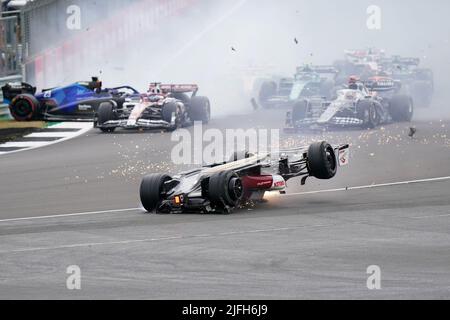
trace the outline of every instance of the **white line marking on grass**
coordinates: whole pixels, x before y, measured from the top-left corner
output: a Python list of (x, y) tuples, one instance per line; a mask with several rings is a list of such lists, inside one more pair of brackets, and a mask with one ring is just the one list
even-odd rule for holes
[(45, 141), (15, 142), (13, 141), (0, 145), (0, 147), (24, 147), (24, 149), (17, 150), (11, 151), (0, 152), (0, 155), (4, 154), (8, 154), (20, 152), (48, 146), (75, 138), (84, 134), (93, 128), (93, 124), (90, 122), (83, 122), (79, 123), (73, 122), (64, 122), (59, 124), (47, 127), (47, 129), (80, 129), (74, 132), (70, 131), (66, 132), (38, 132), (27, 135), (24, 137), (46, 137), (44, 138), (53, 137), (60, 137), (62, 138), (54, 141)]

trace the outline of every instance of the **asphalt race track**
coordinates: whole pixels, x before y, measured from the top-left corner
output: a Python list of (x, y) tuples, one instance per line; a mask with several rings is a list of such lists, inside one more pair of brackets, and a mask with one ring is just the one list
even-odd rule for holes
[[(117, 131), (113, 134), (101, 134), (94, 129), (77, 138), (42, 148), (0, 156), (0, 299), (66, 299), (198, 299), (275, 299), (322, 298), (327, 299), (450, 298), (450, 121), (429, 120), (389, 125), (369, 131), (347, 130), (316, 135), (304, 133), (282, 135), (285, 146), (300, 145), (323, 139), (333, 143), (351, 143), (351, 164), (341, 169), (334, 180), (320, 181), (311, 178), (303, 188), (298, 181), (289, 181), (288, 195), (268, 196), (266, 202), (238, 210), (231, 215), (160, 215), (144, 213), (139, 204), (138, 189), (142, 174), (153, 172), (176, 172), (182, 169), (170, 162), (171, 146), (170, 133)], [(262, 110), (246, 117), (236, 116), (212, 120), (208, 127), (220, 128), (279, 128), (283, 123), (284, 111)], [(81, 269), (81, 290), (68, 290), (66, 267), (77, 264)], [(381, 268), (381, 290), (367, 289), (367, 266), (376, 265)], [(417, 133), (412, 139), (408, 135), (410, 125), (417, 127)]]

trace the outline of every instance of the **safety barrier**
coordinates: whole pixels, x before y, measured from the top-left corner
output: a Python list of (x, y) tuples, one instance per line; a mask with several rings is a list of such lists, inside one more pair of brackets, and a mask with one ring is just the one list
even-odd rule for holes
[[(53, 86), (70, 81), (79, 80), (74, 78), (79, 70), (87, 67), (95, 70), (94, 66), (101, 64), (102, 59), (109, 57), (113, 53), (123, 52), (125, 43), (132, 37), (141, 36), (141, 40), (149, 38), (149, 33), (159, 30), (159, 25), (169, 17), (179, 14), (183, 9), (187, 9), (200, 0), (112, 0), (106, 2), (107, 7), (101, 9), (111, 14), (104, 14), (105, 18), (83, 17), (84, 24), (80, 30), (71, 30), (66, 27), (67, 13), (67, 1), (59, 0), (44, 0), (31, 2), (23, 10), (21, 19), (23, 34), (24, 58), (26, 81), (32, 83), (41, 89), (49, 86)], [(81, 14), (92, 12), (89, 7), (93, 2), (74, 0), (70, 4), (77, 6)], [(45, 26), (54, 24), (57, 28), (50, 30)], [(54, 14), (59, 11), (63, 14)], [(47, 21), (46, 25), (41, 23)]]

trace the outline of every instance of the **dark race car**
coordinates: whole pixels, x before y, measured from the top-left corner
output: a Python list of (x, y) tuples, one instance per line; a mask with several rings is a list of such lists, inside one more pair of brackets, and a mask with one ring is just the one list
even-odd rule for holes
[(292, 111), (287, 113), (285, 130), (312, 129), (324, 129), (337, 126), (341, 127), (350, 126), (365, 128), (373, 128), (380, 124), (392, 122), (410, 121), (413, 114), (413, 102), (410, 96), (399, 93), (401, 87), (400, 83), (396, 82), (389, 78), (385, 77), (373, 77), (364, 83), (352, 77), (346, 89), (337, 90), (335, 100), (329, 101), (319, 97), (300, 101), (293, 106)]
[(292, 105), (300, 99), (315, 96), (323, 96), (330, 100), (335, 84), (334, 79), (338, 71), (331, 66), (315, 66), (305, 65), (307, 66), (298, 67), (294, 76), (294, 78), (281, 78), (277, 84), (275, 81), (265, 81), (261, 86), (259, 93), (258, 100), (259, 104), (265, 108), (276, 107), (292, 107)]
[(396, 56), (384, 59), (382, 62), (382, 68), (384, 72), (395, 80), (401, 81), (402, 85), (402, 92), (403, 92), (412, 96), (415, 106), (420, 107), (429, 107), (432, 101), (434, 92), (434, 79), (433, 70), (419, 67), (420, 63), (420, 59), (416, 58)]
[(110, 101), (120, 106), (125, 102), (127, 98), (135, 96), (139, 94), (137, 90), (129, 86), (124, 86), (106, 89), (102, 89), (102, 82), (93, 76), (92, 81), (74, 83), (67, 86), (45, 89), (41, 93), (36, 93), (36, 88), (26, 83), (9, 83), (2, 87), (4, 102), (8, 104), (10, 112), (14, 119), (18, 121), (40, 120), (59, 121), (92, 121), (97, 110), (101, 103), (106, 101)]
[[(111, 132), (119, 127), (127, 129), (132, 129), (139, 128), (146, 129), (163, 128), (169, 130), (174, 130), (182, 126), (186, 126), (191, 124), (195, 121), (200, 121), (206, 123), (210, 120), (210, 103), (208, 97), (197, 96), (198, 86), (194, 84), (167, 84), (151, 83), (148, 93), (143, 94), (120, 105), (116, 104), (112, 101), (106, 101), (101, 103), (95, 116), (94, 126), (105, 132)], [(186, 94), (191, 92), (191, 97)]]
[(339, 85), (344, 85), (349, 77), (356, 74), (360, 79), (364, 81), (373, 76), (377, 75), (380, 69), (380, 61), (385, 55), (385, 51), (375, 48), (366, 48), (368, 49), (356, 50), (345, 50), (345, 59), (334, 61), (333, 66), (338, 70), (338, 74), (336, 77), (336, 83)]
[(166, 174), (154, 173), (144, 177), (140, 186), (140, 198), (143, 206), (148, 212), (171, 213), (196, 212), (201, 213), (228, 213), (247, 201), (256, 201), (261, 200), (266, 192), (272, 191), (285, 194), (286, 181), (296, 177), (301, 177), (301, 185), (305, 184), (307, 178), (311, 176), (320, 179), (330, 179), (335, 176), (338, 166), (348, 164), (349, 150), (349, 145), (332, 146), (324, 141), (302, 148), (288, 150), (273, 157), (269, 153), (260, 154), (251, 154), (247, 152), (236, 152), (229, 161), (188, 171), (172, 177)]

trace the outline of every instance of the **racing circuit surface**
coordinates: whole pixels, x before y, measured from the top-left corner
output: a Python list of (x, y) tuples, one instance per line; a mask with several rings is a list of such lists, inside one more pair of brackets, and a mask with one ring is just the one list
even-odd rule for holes
[[(204, 215), (194, 214), (168, 215), (146, 214), (140, 209), (138, 190), (141, 177), (150, 172), (177, 172), (183, 169), (170, 162), (170, 133), (117, 131), (113, 134), (102, 134), (95, 129), (72, 140), (38, 149), (0, 156), (0, 199), (2, 210), (0, 217), (0, 299), (118, 299), (280, 299), (322, 298), (327, 299), (450, 298), (450, 168), (446, 164), (450, 163), (450, 121), (428, 120), (389, 125), (369, 131), (347, 130), (319, 134), (285, 134), (282, 140), (287, 147), (324, 139), (332, 143), (351, 143), (351, 164), (340, 169), (336, 178), (329, 181), (310, 180), (301, 188), (299, 180), (289, 180), (287, 196), (267, 196), (267, 202), (238, 210), (229, 215)], [(212, 120), (207, 127), (264, 128), (280, 128), (284, 121), (284, 111), (261, 110), (245, 118), (241, 115)], [(77, 264), (81, 269), (81, 290), (70, 291), (66, 287), (66, 267)], [(366, 284), (370, 264), (381, 268), (381, 290), (369, 290)], [(407, 136), (412, 124), (418, 129), (413, 139)]]

